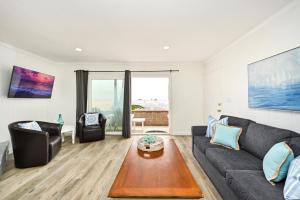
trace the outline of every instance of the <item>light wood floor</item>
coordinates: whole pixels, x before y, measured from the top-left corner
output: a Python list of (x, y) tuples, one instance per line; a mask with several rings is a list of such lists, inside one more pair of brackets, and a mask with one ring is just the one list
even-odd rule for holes
[[(81, 200), (108, 199), (107, 195), (131, 143), (132, 139), (124, 139), (119, 136), (108, 136), (104, 141), (100, 141), (82, 144), (77, 143), (72, 145), (70, 140), (67, 139), (63, 144), (62, 148), (58, 155), (46, 166), (24, 169), (18, 169), (14, 168), (12, 159), (9, 160), (8, 169), (0, 178), (0, 199), (11, 200), (33, 200), (37, 199), (54, 200), (59, 200), (63, 199), (68, 200)], [(222, 199), (209, 180), (193, 156), (191, 149), (191, 136), (176, 136), (173, 137), (183, 156), (188, 166), (204, 194), (203, 200), (218, 200)]]

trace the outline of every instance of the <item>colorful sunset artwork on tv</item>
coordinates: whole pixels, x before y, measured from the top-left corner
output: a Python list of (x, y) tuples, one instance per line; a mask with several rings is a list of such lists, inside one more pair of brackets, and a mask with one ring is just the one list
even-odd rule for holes
[(13, 69), (10, 86), (9, 90), (8, 97), (13, 98), (51, 98), (55, 77), (53, 76), (42, 73), (24, 68), (16, 66), (14, 66)]

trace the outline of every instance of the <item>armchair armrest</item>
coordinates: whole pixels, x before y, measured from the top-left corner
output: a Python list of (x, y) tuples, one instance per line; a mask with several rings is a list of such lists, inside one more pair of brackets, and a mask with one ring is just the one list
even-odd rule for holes
[(207, 128), (207, 126), (192, 126), (191, 130), (193, 137), (196, 136), (205, 136)]
[(107, 122), (107, 120), (103, 114), (99, 114), (99, 123), (102, 129), (105, 130), (106, 120)]
[(61, 136), (61, 128), (62, 128), (60, 124), (55, 123), (45, 122), (38, 121), (37, 123), (38, 123), (43, 131), (48, 132), (50, 136)]

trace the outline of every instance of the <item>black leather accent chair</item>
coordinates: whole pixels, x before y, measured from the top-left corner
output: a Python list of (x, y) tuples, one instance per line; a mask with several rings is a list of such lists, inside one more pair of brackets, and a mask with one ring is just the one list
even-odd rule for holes
[(18, 121), (20, 122), (15, 122), (8, 125), (9, 132), (10, 132), (13, 151), (15, 164), (15, 168), (22, 168), (33, 167), (37, 166), (44, 165), (51, 161), (59, 151), (61, 148), (62, 141), (61, 140), (61, 127), (59, 124), (37, 121), (42, 130), (43, 131), (38, 131), (27, 129), (20, 128), (17, 123), (26, 123), (31, 121)]
[(95, 125), (85, 126), (85, 114), (82, 114), (76, 124), (76, 131), (79, 138), (80, 143), (101, 140), (105, 139), (105, 130), (106, 118), (100, 112), (99, 115), (99, 125)]

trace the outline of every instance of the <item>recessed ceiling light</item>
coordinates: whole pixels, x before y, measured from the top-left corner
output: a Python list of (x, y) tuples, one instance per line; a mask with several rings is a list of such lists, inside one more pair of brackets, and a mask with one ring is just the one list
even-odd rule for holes
[(75, 48), (75, 51), (80, 52), (83, 50), (80, 48)]
[(163, 49), (165, 50), (167, 50), (171, 47), (169, 46), (164, 46)]

